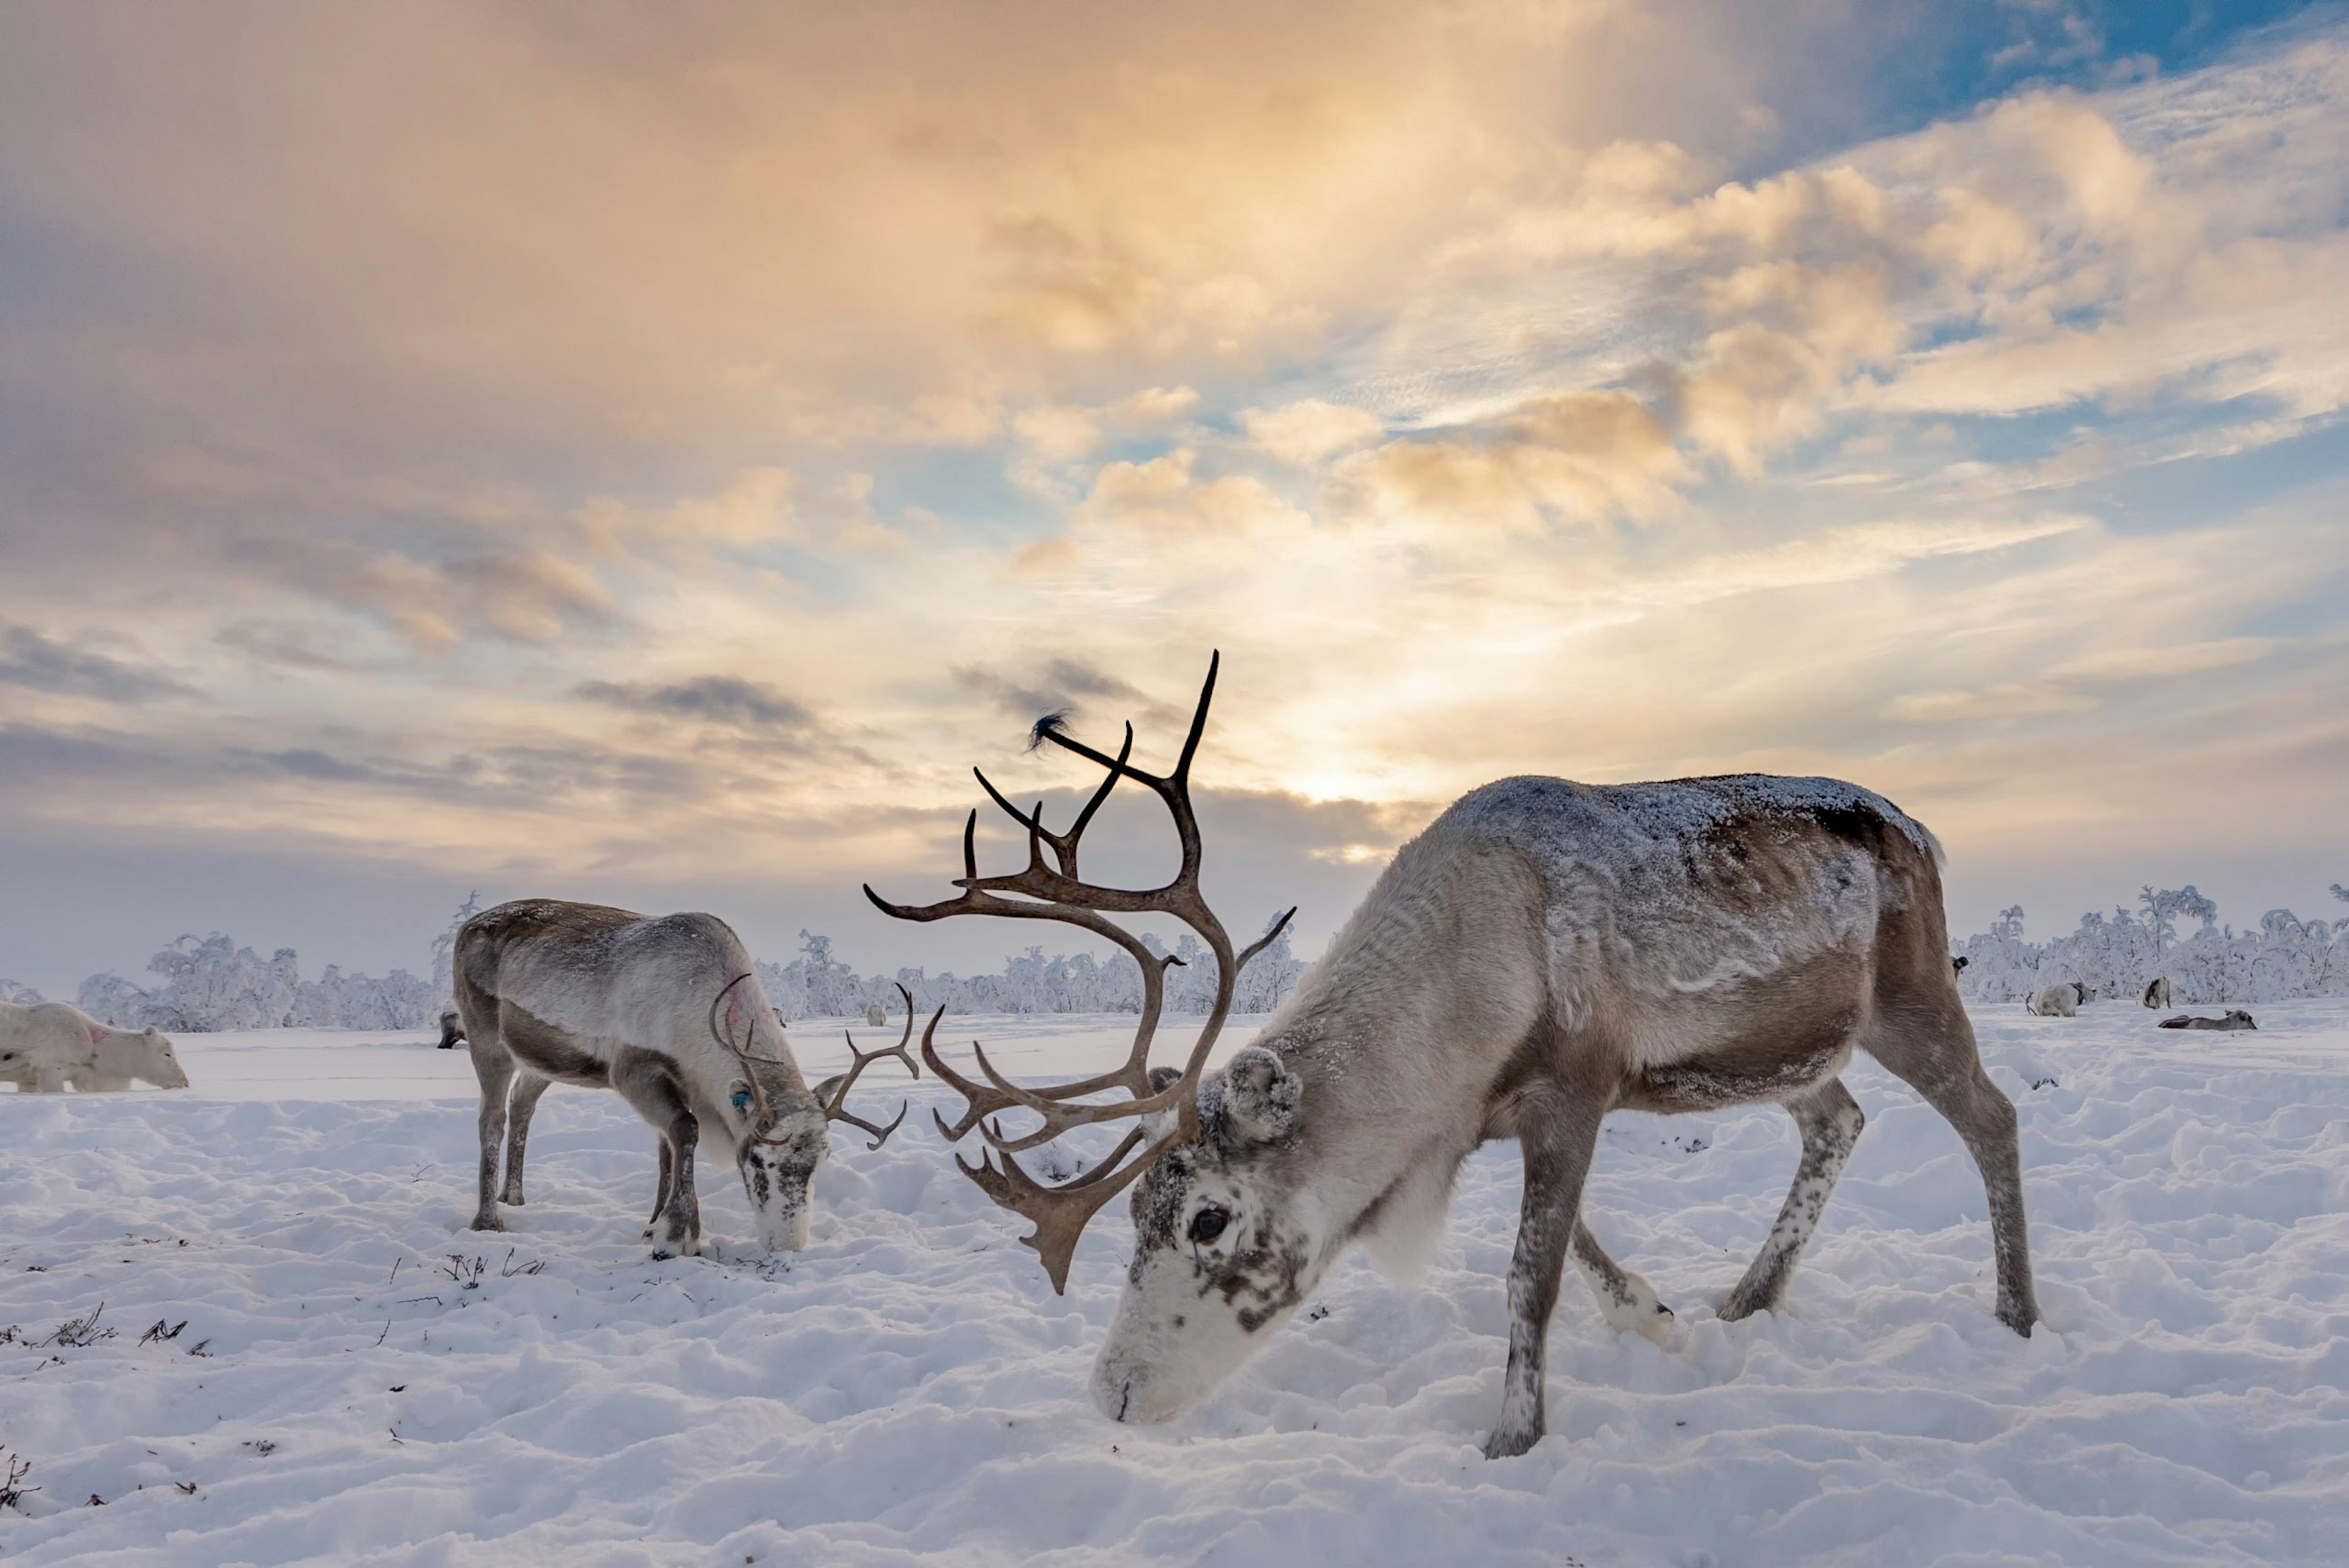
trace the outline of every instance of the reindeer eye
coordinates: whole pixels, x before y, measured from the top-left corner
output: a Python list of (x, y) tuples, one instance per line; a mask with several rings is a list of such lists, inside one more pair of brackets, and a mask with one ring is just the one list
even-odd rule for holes
[(1202, 1209), (1194, 1218), (1189, 1228), (1190, 1238), (1196, 1243), (1211, 1243), (1219, 1237), (1226, 1229), (1230, 1217), (1227, 1212), (1218, 1207), (1209, 1206)]

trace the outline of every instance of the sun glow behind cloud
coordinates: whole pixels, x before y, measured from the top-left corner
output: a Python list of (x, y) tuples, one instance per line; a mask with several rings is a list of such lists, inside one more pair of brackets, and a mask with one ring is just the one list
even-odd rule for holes
[(1133, 21), (1062, 9), (996, 15), (554, 9), (252, 10), (242, 26), (155, 18), (129, 46), (62, 11), (11, 17), (0, 75), (0, 219), (10, 237), (2, 644), (0, 801), (44, 842), (150, 834), (427, 867), (458, 882), (838, 890), (936, 866), (978, 758), (1011, 789), (1066, 788), (1071, 774), (1018, 748), (1037, 702), (1164, 746), (1212, 646), (1226, 654), (1211, 783), (1229, 794), (1245, 897), (1268, 903), (1311, 866), (1346, 869), (1307, 929), (1325, 932), (1378, 855), (1454, 793), (1511, 770), (1611, 779), (1754, 768), (1843, 773), (1889, 791), (1937, 826), (1978, 905), (2067, 855), (2087, 884), (2155, 839), (2200, 866), (2343, 841), (2341, 409), (2349, 397), (2349, 31), (2313, 24), (2249, 38), (2199, 70), (1999, 90), (1979, 108), (1856, 138), (1815, 106), (1893, 53), (1831, 5), (1790, 11), (1766, 43), (1729, 8), (1593, 5)]

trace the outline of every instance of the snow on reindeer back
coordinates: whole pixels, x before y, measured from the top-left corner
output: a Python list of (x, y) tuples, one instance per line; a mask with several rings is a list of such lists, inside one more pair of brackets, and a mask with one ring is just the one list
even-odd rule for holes
[(1569, 972), (1608, 955), (1622, 979), (1664, 994), (1699, 992), (1778, 972), (1824, 950), (1864, 947), (1886, 899), (1873, 855), (1847, 835), (1808, 830), (1858, 813), (1895, 829), (1928, 858), (1939, 859), (1939, 847), (1923, 827), (1871, 790), (1830, 779), (1740, 775), (1596, 787), (1538, 775), (1509, 778), (1470, 792), (1441, 816), (1429, 832), (1464, 832), (1510, 844), (1528, 854), (1547, 884), (1553, 963)]

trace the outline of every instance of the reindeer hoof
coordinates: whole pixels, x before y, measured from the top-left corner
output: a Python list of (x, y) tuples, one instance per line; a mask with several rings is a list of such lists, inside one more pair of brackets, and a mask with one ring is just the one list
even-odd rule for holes
[(472, 1221), (470, 1229), (478, 1232), (502, 1232), (506, 1228), (501, 1217), (492, 1211), (480, 1214)]
[(1528, 1451), (1539, 1442), (1546, 1434), (1537, 1427), (1527, 1429), (1497, 1429), (1491, 1434), (1484, 1447), (1484, 1456), (1489, 1460), (1520, 1456)]

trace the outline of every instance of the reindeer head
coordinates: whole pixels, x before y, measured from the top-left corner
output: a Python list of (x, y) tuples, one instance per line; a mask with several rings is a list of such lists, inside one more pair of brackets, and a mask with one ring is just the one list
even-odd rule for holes
[(1196, 1097), (1197, 1135), (1170, 1148), (1141, 1175), (1130, 1202), (1135, 1244), (1122, 1300), (1092, 1372), (1092, 1394), (1104, 1415), (1120, 1421), (1155, 1422), (1174, 1418), (1211, 1394), (1303, 1303), (1336, 1254), (1339, 1233), (1296, 1166), (1305, 1110), (1301, 1082), (1271, 1050), (1251, 1047), (1238, 1053), (1222, 1073), (1202, 1079)]
[[(1240, 952), (1200, 894), (1201, 840), (1187, 786), (1215, 687), (1214, 660), (1175, 768), (1164, 777), (1132, 767), (1133, 727), (1114, 758), (1072, 739), (1051, 715), (1031, 734), (1102, 766), (1108, 774), (1064, 835), (1043, 828), (1040, 807), (1021, 812), (979, 773), (981, 788), (1028, 831), (1029, 866), (1017, 873), (982, 878), (975, 861), (976, 811), (966, 823), (960, 897), (928, 906), (895, 905), (864, 890), (885, 913), (918, 922), (977, 913), (1073, 923), (1121, 946), (1139, 965), (1144, 991), (1135, 1038), (1123, 1065), (1092, 1078), (1032, 1089), (1009, 1082), (973, 1043), (981, 1081), (958, 1073), (936, 1054), (934, 1016), (922, 1042), (922, 1059), (968, 1102), (957, 1123), (936, 1122), (950, 1141), (979, 1130), (992, 1151), (962, 1170), (992, 1198), (1036, 1224), (1023, 1243), (1038, 1252), (1056, 1291), (1063, 1291), (1073, 1250), (1090, 1217), (1140, 1179), (1131, 1204), (1137, 1235), (1127, 1290), (1094, 1370), (1095, 1398), (1114, 1419), (1166, 1419), (1190, 1407), (1232, 1373), (1304, 1296), (1334, 1249), (1309, 1191), (1285, 1177), (1302, 1115), (1300, 1083), (1270, 1050), (1248, 1049), (1212, 1078), (1204, 1067), (1229, 1013), (1238, 972), (1285, 928), (1293, 908)], [(1083, 882), (1076, 863), (1082, 832), (1120, 779), (1131, 779), (1158, 795), (1171, 813), (1182, 852), (1176, 876), (1158, 889), (1118, 889)], [(1154, 952), (1110, 914), (1173, 916), (1201, 936), (1217, 964), (1215, 1004), (1182, 1070), (1148, 1066), (1173, 956)], [(1060, 1186), (1042, 1186), (1014, 1158), (1075, 1128), (1123, 1120), (1134, 1124), (1105, 1159)], [(993, 1118), (1010, 1109), (1035, 1113), (1040, 1123), (1026, 1134), (1008, 1134)]]
[(191, 1080), (178, 1058), (173, 1042), (150, 1026), (142, 1032), (140, 1054), (145, 1060), (138, 1075), (167, 1089), (191, 1088)]
[[(754, 1008), (741, 998), (743, 990), (756, 987), (755, 976), (743, 974), (729, 984), (711, 1008), (711, 1034), (740, 1062), (745, 1075), (729, 1084), (729, 1109), (737, 1119), (736, 1158), (761, 1243), (769, 1252), (802, 1250), (808, 1243), (813, 1176), (829, 1153), (828, 1122), (842, 1119), (875, 1135), (869, 1148), (878, 1150), (905, 1118), (905, 1107), (885, 1129), (851, 1114), (843, 1109), (848, 1091), (870, 1064), (885, 1057), (896, 1057), (918, 1078), (918, 1071), (907, 1049), (912, 1026), (911, 995), (900, 986), (908, 1008), (905, 1035), (895, 1047), (865, 1053), (848, 1037), (854, 1065), (848, 1072), (823, 1080), (811, 1097), (788, 1048), (761, 1054), (757, 1049), (758, 1018), (766, 1017), (780, 1035), (781, 1017), (760, 998)], [(743, 1026), (750, 1044), (735, 1045), (737, 1025)]]

